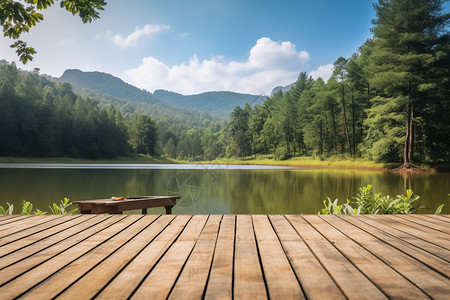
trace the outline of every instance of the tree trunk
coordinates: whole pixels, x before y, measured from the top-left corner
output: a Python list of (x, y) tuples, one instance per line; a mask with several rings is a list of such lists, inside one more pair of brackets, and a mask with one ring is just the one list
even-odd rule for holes
[(333, 132), (334, 138), (334, 144), (335, 152), (337, 155), (337, 146), (338, 142), (337, 137), (336, 125), (335, 118), (334, 110), (333, 107), (331, 111), (332, 117)]
[(356, 155), (356, 141), (355, 124), (355, 111), (354, 96), (354, 92), (352, 87), (352, 99), (351, 97), (352, 103), (352, 130), (353, 148), (353, 154)]
[(413, 110), (413, 106), (411, 102), (411, 87), (409, 82), (408, 84), (408, 92), (406, 109), (407, 119), (406, 128), (406, 132), (404, 148), (404, 160), (403, 167), (406, 168), (410, 168), (411, 166), (411, 157), (412, 149), (411, 151), (412, 143), (412, 132)]
[(343, 113), (344, 127), (346, 138), (347, 144), (349, 151), (351, 157), (352, 155), (352, 151), (349, 134), (347, 121), (345, 105), (345, 90), (343, 85), (342, 90), (342, 107)]
[(322, 155), (323, 153), (323, 135), (322, 120), (320, 120), (319, 127), (319, 154)]

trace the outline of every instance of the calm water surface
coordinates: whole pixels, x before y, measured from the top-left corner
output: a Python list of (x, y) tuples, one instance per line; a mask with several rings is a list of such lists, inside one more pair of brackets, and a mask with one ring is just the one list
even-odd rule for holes
[[(420, 213), (432, 213), (440, 203), (447, 203), (442, 213), (450, 213), (450, 202), (447, 195), (450, 191), (450, 173), (404, 175), (380, 171), (313, 169), (305, 169), (262, 166), (200, 165), (122, 165), (6, 164), (0, 164), (0, 205), (5, 207), (7, 202), (14, 204), (17, 214), (22, 200), (30, 201), (39, 209), (49, 211), (48, 205), (67, 197), (73, 201), (118, 196), (163, 195), (181, 195), (181, 199), (172, 211), (177, 214), (289, 214), (316, 214), (322, 207), (322, 201), (328, 196), (333, 199), (338, 198), (343, 202), (357, 194), (359, 186), (372, 184), (376, 192), (393, 195), (405, 192), (406, 188), (412, 188), (415, 193), (421, 196), (418, 205), (426, 206)], [(150, 209), (150, 213), (165, 213), (163, 208)]]

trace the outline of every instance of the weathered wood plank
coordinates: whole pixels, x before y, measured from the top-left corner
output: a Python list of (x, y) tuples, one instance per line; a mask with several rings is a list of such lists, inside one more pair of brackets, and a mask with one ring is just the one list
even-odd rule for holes
[(178, 239), (170, 248), (139, 287), (131, 299), (147, 298), (145, 299), (166, 299), (168, 296), (174, 284), (199, 237), (206, 223), (208, 216), (204, 215), (197, 215), (192, 217), (185, 229)]
[(434, 218), (430, 218), (427, 216), (416, 214), (414, 215), (397, 215), (397, 217), (403, 218), (411, 222), (414, 222), (419, 224), (442, 232), (443, 233), (450, 234), (450, 222), (443, 222), (438, 220)]
[[(47, 248), (48, 248), (46, 252), (48, 255), (51, 251), (51, 247), (58, 243), (62, 241), (67, 242), (76, 242), (80, 235), (83, 230), (91, 230), (95, 228), (95, 225), (105, 220), (110, 217), (106, 215), (98, 215), (91, 218), (84, 222), (78, 223), (65, 230), (39, 241), (39, 243), (35, 243), (27, 246), (27, 247), (19, 249), (4, 256), (0, 260), (0, 270), (6, 267), (15, 263), (24, 261), (25, 259), (30, 257)], [(107, 224), (101, 224), (104, 226)], [(39, 253), (38, 255), (42, 257)]]
[[(47, 248), (23, 260), (20, 260), (3, 269), (0, 273), (0, 286), (2, 286), (9, 281), (48, 260), (82, 241), (103, 230), (109, 226), (120, 221), (120, 218), (112, 218), (95, 225), (79, 233), (79, 227), (71, 229), (75, 234), (70, 239), (66, 239)], [(19, 252), (28, 250), (28, 247), (17, 251)]]
[(308, 299), (346, 299), (339, 289), (336, 284), (304, 242), (292, 226), (283, 215), (271, 215), (270, 220), (294, 270)]
[[(79, 215), (73, 216), (67, 216), (63, 218), (59, 218), (55, 220), (55, 223), (51, 222), (44, 223), (46, 226), (37, 230), (30, 231), (28, 230), (24, 230), (15, 234), (7, 236), (2, 240), (0, 242), (2, 245), (0, 248), (0, 257), (17, 250), (39, 241), (43, 239), (56, 234), (61, 231), (81, 223), (88, 219)], [(38, 226), (33, 228), (37, 229)]]
[(222, 216), (218, 215), (211, 215), (208, 220), (202, 232), (177, 281), (170, 294), (169, 299), (179, 299), (183, 298), (190, 299), (201, 299), (205, 289), (211, 266), (219, 229), (220, 223)]
[(250, 215), (238, 215), (236, 222), (235, 258), (234, 265), (235, 269), (234, 276), (234, 298), (239, 299), (262, 299), (267, 298), (266, 288), (257, 249), (253, 228), (252, 219)]
[(348, 223), (339, 218), (333, 218), (333, 226), (353, 238), (357, 243), (370, 251), (385, 263), (408, 279), (423, 291), (430, 297), (436, 299), (446, 299), (450, 293), (450, 280), (431, 269), (423, 263), (392, 247), (380, 239), (372, 239), (370, 234), (354, 226), (348, 226)]
[[(401, 230), (421, 239), (442, 247), (446, 249), (450, 249), (450, 235), (448, 238), (446, 234), (440, 234), (440, 232), (432, 229), (428, 227), (420, 225), (416, 223), (400, 218), (395, 218), (383, 215), (381, 215), (376, 218), (378, 222), (382, 222), (386, 224), (391, 227)], [(365, 217), (369, 218), (374, 219), (374, 216), (368, 215)]]
[[(390, 298), (399, 299), (408, 295), (408, 299), (423, 299), (427, 297), (423, 292), (389, 266), (379, 259), (369, 251), (362, 247), (357, 243), (344, 234), (346, 232), (354, 230), (352, 225), (343, 221), (336, 216), (327, 216), (309, 215), (303, 217), (329, 241), (348, 259), (362, 272), (379, 288)], [(361, 238), (367, 241), (379, 241), (371, 235), (366, 235)], [(339, 223), (340, 231), (329, 224)]]
[(112, 299), (143, 298), (147, 299), (186, 298), (226, 299), (241, 298), (260, 299), (297, 298), (304, 296), (309, 299), (378, 298), (423, 298), (446, 299), (450, 293), (450, 248), (446, 247), (450, 221), (449, 215), (371, 216), (286, 216), (280, 215), (170, 216), (79, 215), (75, 216), (0, 216), (0, 227), (9, 227), (3, 231), (3, 245), (0, 250), (0, 289), (1, 299), (20, 298)]
[(351, 299), (386, 299), (387, 297), (370, 281), (344, 256), (329, 242), (309, 224), (304, 220), (302, 216), (294, 215), (290, 216), (286, 216), (292, 225), (318, 259), (346, 296)]
[(450, 218), (447, 216), (450, 216), (450, 215), (424, 215), (428, 217), (428, 218), (432, 218), (434, 220), (438, 220), (447, 224), (450, 223)]
[(381, 238), (386, 242), (388, 242), (393, 246), (412, 256), (434, 268), (440, 270), (445, 274), (449, 274), (450, 270), (450, 266), (448, 264), (450, 261), (450, 250), (446, 249), (424, 240), (418, 238), (406, 232), (397, 229), (376, 220), (364, 217), (356, 216), (340, 216), (340, 217), (372, 234)]
[(275, 299), (305, 299), (304, 295), (302, 291), (295, 275), (283, 249), (269, 221), (268, 216), (264, 215), (252, 215), (254, 230), (262, 264), (265, 278), (268, 289), (269, 297)]
[(140, 222), (151, 223), (149, 226), (135, 236), (123, 246), (104, 260), (83, 277), (68, 288), (64, 292), (58, 299), (91, 299), (106, 286), (109, 281), (114, 278), (116, 274), (144, 248), (173, 220), (174, 216), (163, 215), (152, 223), (154, 216), (147, 216), (138, 221)]
[(0, 215), (0, 228), (4, 225), (9, 224), (9, 223), (18, 221), (25, 218), (29, 217), (30, 216), (22, 215)]
[(86, 253), (75, 261), (69, 264), (49, 278), (30, 291), (30, 293), (24, 296), (23, 299), (33, 299), (34, 297), (50, 299), (53, 298), (63, 291), (111, 254), (115, 252), (153, 222), (158, 216), (152, 216), (148, 218), (142, 218), (131, 224), (127, 224), (123, 230), (92, 250)]
[[(55, 216), (47, 215), (31, 215), (26, 218), (21, 219), (16, 222), (10, 223), (5, 225), (0, 228), (0, 239), (4, 238), (6, 236), (14, 234), (23, 230), (44, 224), (49, 221), (53, 220), (54, 222), (55, 218)], [(62, 216), (57, 216), (56, 218), (60, 218)]]
[(232, 284), (233, 278), (233, 263), (234, 251), (235, 229), (235, 222), (236, 216), (232, 215), (224, 215), (220, 226), (218, 240), (215, 249), (213, 262), (206, 292), (205, 299), (232, 299), (232, 294), (233, 288)]
[[(106, 287), (97, 297), (96, 299), (110, 299), (114, 298), (123, 299), (127, 299), (135, 290), (145, 277), (153, 268), (160, 259), (178, 237), (192, 217), (190, 216), (181, 215), (176, 217), (164, 230), (164, 231), (159, 235), (132, 260), (130, 262)], [(190, 226), (200, 220), (196, 219)]]
[(49, 277), (53, 275), (72, 262), (112, 237), (137, 220), (142, 216), (127, 216), (104, 230), (99, 235), (98, 233), (90, 237), (74, 246), (44, 262), (32, 269), (4, 285), (0, 287), (0, 293), (7, 298), (14, 298), (26, 292)]

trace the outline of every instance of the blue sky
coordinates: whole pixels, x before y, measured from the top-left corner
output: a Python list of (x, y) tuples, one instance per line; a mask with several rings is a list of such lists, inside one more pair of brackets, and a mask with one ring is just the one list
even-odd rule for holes
[[(307, 72), (314, 76), (328, 77), (331, 70), (330, 66), (339, 56), (350, 57), (366, 39), (371, 37), (370, 26), (375, 15), (371, 0), (295, 0), (260, 1), (248, 0), (178, 0), (152, 1), (138, 0), (120, 1), (109, 1), (100, 19), (90, 24), (82, 24), (81, 20), (56, 6), (44, 13), (44, 21), (22, 37), (38, 50), (34, 61), (24, 66), (16, 62), (21, 68), (28, 69), (39, 67), (43, 73), (59, 77), (67, 68), (76, 68), (86, 71), (100, 71), (110, 73), (129, 83), (148, 90), (165, 89), (187, 94), (218, 90), (227, 90), (257, 94), (269, 94), (273, 87), (293, 83), (300, 72)], [(10, 61), (17, 60), (13, 51), (9, 48), (10, 40), (2, 37), (0, 41), (0, 57)]]

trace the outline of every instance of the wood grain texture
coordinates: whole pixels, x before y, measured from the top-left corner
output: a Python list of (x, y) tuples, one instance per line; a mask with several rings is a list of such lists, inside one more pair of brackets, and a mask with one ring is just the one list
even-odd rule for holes
[(450, 292), (450, 258), (449, 239), (450, 217), (446, 215), (372, 216), (319, 215), (123, 215), (74, 215), (70, 216), (0, 216), (0, 268), (0, 294), (2, 299), (24, 298), (29, 299), (203, 299), (386, 299), (447, 299)]

